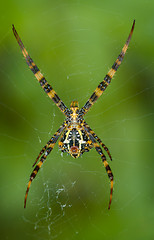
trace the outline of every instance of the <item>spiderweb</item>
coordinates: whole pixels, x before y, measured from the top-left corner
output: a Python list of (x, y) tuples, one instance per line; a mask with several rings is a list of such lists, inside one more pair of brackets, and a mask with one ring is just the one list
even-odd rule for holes
[[(0, 100), (1, 116), (1, 127), (0, 132), (1, 140), (2, 180), (5, 179), (1, 185), (2, 198), (1, 202), (2, 226), (2, 235), (4, 239), (18, 238), (29, 239), (113, 239), (130, 238), (132, 232), (133, 236), (150, 238), (153, 233), (151, 224), (153, 217), (150, 209), (154, 195), (151, 194), (152, 170), (153, 164), (151, 160), (154, 139), (152, 134), (154, 113), (153, 108), (153, 83), (151, 78), (154, 61), (149, 57), (146, 63), (137, 52), (142, 47), (137, 44), (137, 34), (133, 36), (131, 43), (123, 63), (109, 87), (87, 115), (86, 120), (90, 126), (109, 148), (113, 158), (113, 162), (107, 159), (115, 177), (113, 200), (110, 211), (107, 210), (109, 198), (110, 185), (107, 175), (99, 157), (94, 149), (75, 160), (66, 154), (62, 155), (58, 148), (57, 144), (49, 156), (32, 184), (28, 197), (26, 210), (23, 209), (23, 201), (27, 182), (32, 171), (31, 167), (41, 149), (57, 130), (63, 121), (63, 115), (41, 89), (25, 63), (16, 42), (11, 33), (6, 31), (0, 43), (2, 53), (0, 70), (3, 81)], [(67, 5), (58, 0), (57, 3), (42, 7), (38, 6), (38, 13), (34, 17), (35, 21), (30, 25), (30, 18), (24, 30), (20, 24), (16, 27), (30, 55), (44, 74), (48, 81), (69, 108), (71, 100), (78, 100), (81, 108), (85, 103), (112, 65), (122, 48), (129, 33), (132, 24), (130, 20), (127, 26), (119, 21), (120, 15), (116, 12), (112, 12), (114, 20), (108, 20), (108, 24), (104, 24), (106, 16), (111, 12), (98, 5), (87, 5), (77, 1)], [(141, 227), (147, 222), (148, 234), (140, 231)], [(8, 218), (10, 232), (6, 232)], [(38, 39), (38, 32), (45, 36)], [(12, 228), (18, 227), (18, 232)], [(39, 22), (41, 17), (44, 23)], [(123, 34), (119, 36), (116, 31)], [(112, 24), (116, 21), (117, 25)]]

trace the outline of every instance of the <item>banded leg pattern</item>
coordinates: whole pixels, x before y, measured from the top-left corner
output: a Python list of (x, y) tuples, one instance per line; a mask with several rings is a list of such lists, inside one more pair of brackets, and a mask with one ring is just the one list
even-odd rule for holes
[(32, 167), (34, 167), (38, 161), (39, 159), (48, 147), (49, 146), (48, 142), (42, 149), (39, 154), (34, 163)]
[(53, 148), (53, 146), (56, 144), (50, 144), (45, 153), (41, 158), (41, 159), (34, 169), (31, 175), (30, 176), (30, 180), (29, 180), (25, 196), (24, 204), (24, 208), (26, 208), (26, 203), (29, 190), (30, 187), (33, 180), (36, 176), (43, 163), (46, 159), (49, 154)]
[(14, 26), (14, 24), (12, 29), (15, 37), (21, 49), (22, 53), (25, 58), (28, 65), (31, 70), (40, 84), (43, 89), (47, 94), (54, 102), (57, 106), (64, 114), (66, 116), (70, 115), (69, 114), (69, 110), (56, 93), (53, 89), (49, 84), (32, 59), (29, 55), (22, 42)]
[(120, 66), (126, 52), (128, 48), (128, 46), (132, 36), (135, 24), (135, 20), (134, 20), (130, 33), (124, 46), (122, 49), (122, 50), (116, 61), (114, 63), (112, 67), (107, 74), (102, 82), (100, 83), (91, 96), (84, 106), (80, 109), (79, 114), (81, 116), (85, 115), (89, 110), (92, 106), (102, 94), (110, 83), (111, 81), (111, 80), (119, 67)]
[[(41, 156), (40, 162), (39, 160), (39, 162), (34, 169), (31, 175), (30, 176), (30, 177), (27, 188), (25, 196), (24, 204), (24, 208), (26, 208), (26, 203), (29, 190), (30, 187), (33, 180), (36, 176), (43, 163), (46, 159), (49, 154), (52, 150), (54, 148), (55, 144), (57, 141), (62, 132), (65, 128), (67, 125), (66, 120), (63, 124), (57, 131), (44, 147), (39, 154), (39, 155), (36, 160), (34, 164), (32, 165), (35, 166), (35, 165)], [(44, 155), (41, 157), (42, 153)]]
[(90, 132), (94, 138), (103, 148), (107, 153), (111, 161), (112, 161), (112, 158), (108, 148), (106, 146), (101, 140), (89, 126), (84, 120), (84, 128), (86, 128), (86, 131)]
[(111, 204), (112, 200), (113, 190), (113, 175), (110, 167), (107, 161), (106, 162), (106, 158), (102, 151), (102, 150), (97, 142), (95, 142), (94, 145), (95, 148), (98, 153), (101, 157), (105, 168), (107, 172), (108, 176), (110, 180), (111, 185), (110, 190), (110, 197), (108, 209), (110, 209)]

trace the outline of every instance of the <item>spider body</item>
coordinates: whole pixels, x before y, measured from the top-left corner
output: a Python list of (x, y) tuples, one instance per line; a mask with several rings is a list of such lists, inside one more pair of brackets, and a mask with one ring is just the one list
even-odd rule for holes
[(70, 154), (73, 158), (77, 158), (83, 154), (84, 152), (88, 152), (91, 148), (95, 148), (95, 149), (100, 156), (108, 176), (110, 180), (110, 197), (108, 209), (110, 209), (112, 199), (113, 187), (113, 175), (110, 167), (103, 152), (105, 149), (111, 161), (112, 159), (111, 154), (106, 146), (85, 121), (83, 118), (84, 116), (94, 104), (106, 89), (110, 83), (113, 77), (121, 63), (123, 59), (129, 44), (134, 28), (135, 24), (135, 20), (134, 20), (130, 33), (124, 46), (120, 54), (103, 80), (98, 86), (83, 107), (80, 109), (77, 101), (72, 101), (70, 109), (66, 106), (45, 78), (28, 53), (23, 44), (16, 30), (15, 29), (14, 24), (12, 29), (15, 37), (21, 49), (23, 55), (29, 67), (33, 73), (40, 84), (40, 85), (45, 92), (53, 101), (65, 116), (65, 119), (63, 123), (60, 127), (43, 148), (40, 152), (33, 165), (35, 167), (30, 176), (25, 196), (24, 207), (26, 207), (26, 203), (29, 189), (33, 180), (36, 176), (39, 170), (46, 159), (54, 147), (59, 137), (59, 147), (62, 152), (66, 152)]
[(70, 109), (70, 117), (67, 118), (68, 124), (68, 126), (62, 135), (59, 142), (59, 147), (62, 152), (66, 152), (70, 154), (73, 158), (77, 158), (85, 152), (89, 151), (93, 146), (91, 141), (90, 138), (86, 132), (83, 127), (84, 123), (84, 122), (83, 118), (79, 118), (79, 111), (78, 102), (76, 101), (72, 101)]

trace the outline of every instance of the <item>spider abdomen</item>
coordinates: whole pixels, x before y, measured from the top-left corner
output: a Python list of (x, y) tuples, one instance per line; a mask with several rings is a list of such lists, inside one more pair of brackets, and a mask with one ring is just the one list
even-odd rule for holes
[(71, 129), (71, 127), (69, 130), (69, 128), (65, 130), (59, 142), (59, 147), (62, 152), (68, 152), (72, 157), (77, 158), (82, 154), (90, 149), (89, 146), (90, 140), (88, 136), (84, 130), (80, 130), (83, 128), (79, 125), (75, 127)]

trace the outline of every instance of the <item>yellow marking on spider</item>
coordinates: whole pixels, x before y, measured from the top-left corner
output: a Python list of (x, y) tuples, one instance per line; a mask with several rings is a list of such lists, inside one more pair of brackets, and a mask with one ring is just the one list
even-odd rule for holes
[(102, 163), (104, 163), (105, 168), (109, 165), (106, 160)]
[(40, 169), (43, 163), (41, 161), (37, 164), (37, 165)]
[(94, 134), (94, 131), (92, 130), (90, 130), (90, 133)]
[(69, 134), (71, 130), (68, 130), (66, 134), (66, 140), (69, 141), (67, 139)]
[(109, 72), (108, 71), (108, 75), (111, 79), (113, 77), (116, 71), (115, 69), (111, 68)]
[(99, 98), (103, 92), (100, 88), (97, 87), (95, 91), (96, 94)]
[(43, 76), (41, 72), (39, 71), (34, 74), (38, 81), (40, 81)]
[(54, 97), (56, 93), (53, 89), (48, 93), (47, 93), (50, 98), (54, 98)]
[(28, 183), (27, 190), (26, 191), (24, 205), (24, 209), (26, 207), (26, 203), (29, 190), (32, 180), (30, 179)]
[(78, 128), (77, 129), (78, 131), (82, 141), (83, 141), (83, 138), (81, 130)]
[(124, 51), (124, 55), (126, 53), (128, 46), (128, 44), (125, 44), (122, 50), (123, 53)]
[(121, 63), (121, 62), (118, 58), (116, 61), (117, 66), (118, 65), (122, 64)]
[(60, 146), (64, 145), (63, 144), (60, 140), (58, 144), (60, 145), (58, 146)]
[(78, 107), (79, 107), (78, 101), (72, 101), (70, 106), (71, 108)]
[(95, 142), (93, 143), (94, 147), (99, 147), (98, 143)]
[(111, 188), (113, 188), (113, 180), (111, 180)]
[(28, 183), (26, 194), (25, 198), (28, 198), (26, 196), (28, 195), (28, 191), (32, 182), (31, 178)]
[(22, 52), (25, 58), (28, 56), (26, 54), (23, 49)]
[(56, 143), (53, 143), (48, 146), (52, 148), (53, 148), (55, 144)]
[(28, 54), (27, 50), (23, 47), (22, 52), (24, 52), (24, 56), (28, 56)]

